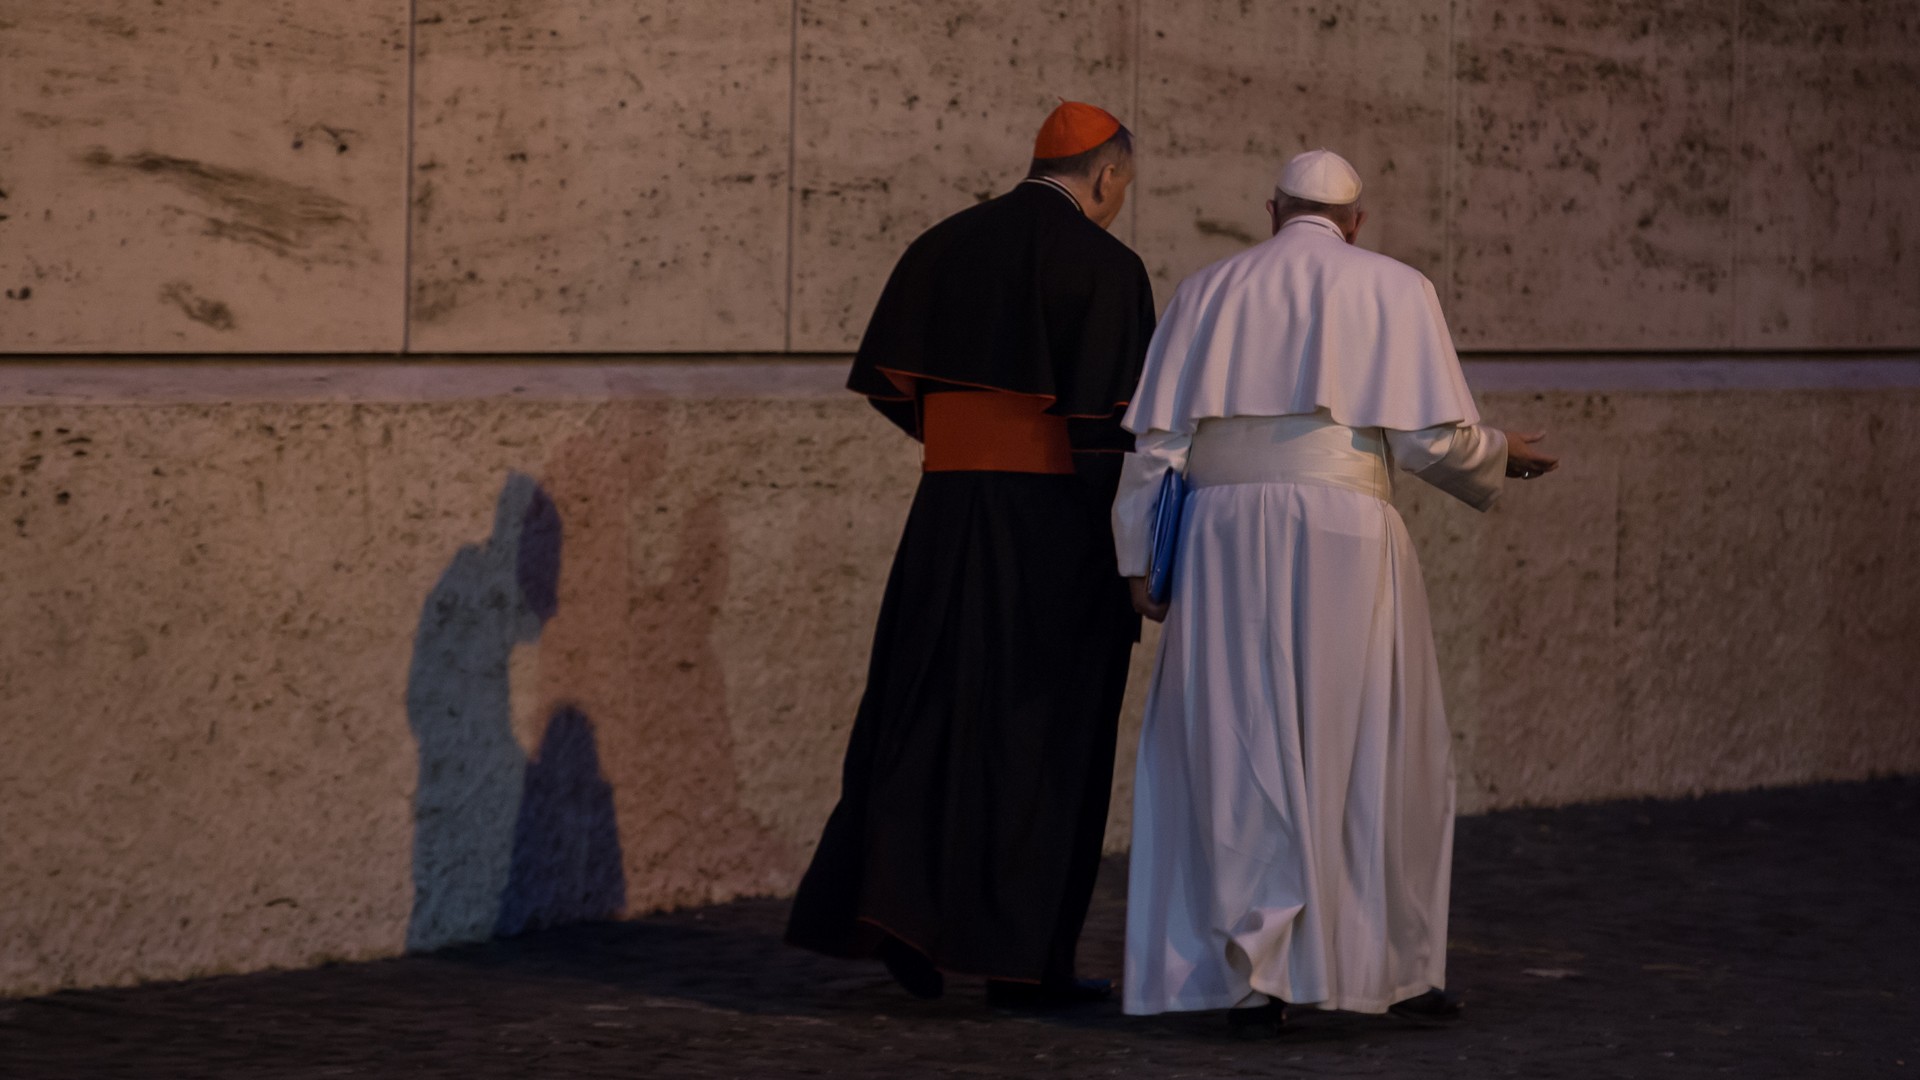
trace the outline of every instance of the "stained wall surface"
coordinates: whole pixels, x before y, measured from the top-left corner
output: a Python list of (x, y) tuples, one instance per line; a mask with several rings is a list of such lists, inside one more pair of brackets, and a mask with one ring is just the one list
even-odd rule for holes
[[(976, 0), (957, 2), (474, 0), (123, 4), (99, 0), (0, 0), (0, 352), (71, 360), (0, 365), (0, 876), (0, 995), (393, 954), (563, 921), (789, 890), (831, 805), (880, 590), (916, 472), (912, 447), (837, 388), (843, 361), (767, 363), (746, 356), (850, 349), (893, 260), (917, 232), (1022, 176), (1030, 133), (1059, 96), (1105, 103), (1138, 132), (1140, 179), (1115, 232), (1143, 253), (1163, 302), (1182, 275), (1263, 238), (1265, 189), (1287, 155), (1320, 144), (1347, 152), (1367, 178), (1368, 243), (1432, 277), (1463, 349), (1600, 351), (1909, 350), (1919, 347), (1920, 111), (1920, 19), (1907, 6), (1831, 0), (1379, 0)], [(1620, 358), (1554, 382), (1492, 376), (1481, 402), (1498, 422), (1552, 427), (1570, 465), (1482, 517), (1412, 485), (1399, 498), (1427, 565), (1466, 810), (1920, 770), (1915, 730), (1920, 381), (1754, 380), (1751, 361), (1681, 365), (1665, 384)], [(600, 362), (291, 364), (289, 353), (618, 353)], [(1155, 638), (1138, 649), (1108, 844), (1126, 845), (1132, 735)], [(128, 352), (171, 357), (136, 369), (88, 360)]]
[(261, 0), (246, 3), (130, 4), (101, 0), (0, 0), (0, 352), (289, 352), (398, 350), (405, 335), (408, 56), (407, 0)]
[[(287, 369), (270, 361), (248, 366), (69, 367), (0, 381), (0, 737), (11, 750), (0, 761), (0, 995), (392, 954), (572, 918), (790, 890), (832, 803), (880, 593), (918, 469), (912, 444), (838, 388), (839, 363)], [(1435, 612), (1464, 810), (1920, 771), (1919, 697), (1920, 573), (1920, 377), (1891, 388), (1584, 389), (1483, 391), (1491, 421), (1551, 428), (1568, 465), (1480, 515), (1407, 481), (1399, 500), (1417, 541)], [(1132, 744), (1152, 637), (1138, 650), (1109, 842), (1127, 841)]]
[(781, 350), (786, 339), (792, 0), (696, 4), (610, 0), (530, 4), (509, 0), (426, 0), (418, 5), (413, 211), (412, 346), (421, 351)]
[(1116, 232), (1142, 251), (1163, 302), (1181, 276), (1266, 235), (1262, 201), (1286, 156), (1322, 144), (1348, 153), (1366, 176), (1371, 222), (1362, 239), (1434, 278), (1463, 348), (1568, 350), (1886, 348), (1920, 345), (1920, 287), (1911, 238), (1920, 227), (1920, 113), (1907, 105), (1920, 69), (1920, 19), (1909, 5), (1832, 0), (1312, 0), (1050, 0), (1046, 3), (760, 0), (712, 6), (603, 0), (357, 0), (323, 7), (280, 2), (130, 8), (107, 0), (0, 0), (0, 351), (23, 352), (385, 351), (470, 352), (839, 351), (853, 346), (893, 259), (921, 229), (1020, 178), (1033, 129), (1059, 96), (1104, 103), (1138, 131), (1141, 178)]

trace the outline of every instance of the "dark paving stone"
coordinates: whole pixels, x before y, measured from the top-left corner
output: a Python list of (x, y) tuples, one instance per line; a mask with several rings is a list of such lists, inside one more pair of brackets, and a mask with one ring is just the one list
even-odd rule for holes
[[(567, 928), (503, 942), (389, 961), (0, 1002), (0, 1077), (15, 1078), (628, 1077), (1250, 1076), (1611, 1078), (1616, 1077), (1920, 1077), (1920, 779), (1891, 780), (1670, 801), (1504, 812), (1459, 823), (1450, 980), (1469, 996), (1468, 1018), (1450, 1029), (1421, 1029), (1380, 1018), (1305, 1012), (1282, 1038), (1246, 1042), (1229, 1036), (1219, 1013), (1128, 1019), (1114, 1005), (1044, 1016), (987, 1008), (980, 983), (955, 979), (941, 1002), (910, 1001), (874, 965), (835, 962), (779, 946), (785, 904), (761, 899), (624, 923)], [(1118, 975), (1122, 933), (1124, 864), (1108, 865), (1082, 950), (1087, 972)]]

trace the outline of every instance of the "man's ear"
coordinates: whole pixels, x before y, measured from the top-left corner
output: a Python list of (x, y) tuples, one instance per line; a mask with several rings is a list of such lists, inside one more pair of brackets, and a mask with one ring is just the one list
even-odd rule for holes
[(1357, 237), (1367, 217), (1367, 212), (1363, 209), (1356, 211), (1351, 229), (1346, 233), (1349, 244), (1357, 243)]
[(1269, 215), (1270, 223), (1272, 234), (1277, 234), (1280, 226), (1278, 211), (1278, 204), (1274, 199), (1268, 199), (1265, 204), (1266, 209)]
[(1104, 203), (1107, 199), (1108, 184), (1117, 171), (1117, 164), (1109, 162), (1097, 170), (1092, 187), (1093, 196), (1096, 203)]

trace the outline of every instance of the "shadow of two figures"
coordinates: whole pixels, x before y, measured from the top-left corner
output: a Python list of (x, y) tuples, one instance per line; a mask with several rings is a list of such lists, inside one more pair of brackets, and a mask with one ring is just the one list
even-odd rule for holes
[(496, 505), (492, 534), (482, 545), (461, 548), (423, 604), (408, 678), (406, 714), (418, 747), (419, 773), (414, 803), (413, 875), (415, 895), (406, 944), (414, 951), (618, 914), (625, 906), (625, 875), (611, 788), (603, 776), (592, 722), (581, 710), (563, 705), (549, 717), (536, 754), (529, 760), (513, 732), (509, 662), (515, 645), (534, 642), (557, 612), (563, 525), (553, 500), (530, 477), (511, 474)]

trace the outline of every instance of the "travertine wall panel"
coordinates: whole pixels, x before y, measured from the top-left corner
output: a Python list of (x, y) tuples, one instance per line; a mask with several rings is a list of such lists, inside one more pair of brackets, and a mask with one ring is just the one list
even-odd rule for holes
[(1418, 545), (1430, 600), (1456, 755), (1461, 807), (1467, 812), (1516, 803), (1565, 802), (1594, 798), (1594, 791), (1627, 791), (1635, 781), (1625, 757), (1627, 731), (1622, 725), (1618, 685), (1623, 667), (1619, 629), (1617, 510), (1624, 495), (1618, 464), (1620, 429), (1633, 419), (1609, 395), (1557, 395), (1549, 401), (1531, 400), (1534, 395), (1482, 394), (1487, 422), (1518, 431), (1546, 430), (1551, 450), (1565, 460), (1565, 468), (1540, 483), (1511, 484), (1490, 513), (1479, 514), (1404, 474), (1396, 479), (1396, 500)]
[(364, 482), (363, 454), (351, 407), (300, 408), (15, 409), (6, 413), (0, 492), (7, 509), (0, 573), (0, 712), (11, 751), (0, 768), (8, 825), (0, 862), (11, 900), (0, 908), (0, 983), (11, 988), (117, 982), (230, 965), (308, 964), (323, 956), (392, 953), (406, 912), (407, 766), (389, 708), (405, 672), (406, 615), (387, 601), (414, 584), (365, 572), (377, 531)]
[(1807, 468), (1823, 478), (1824, 497), (1819, 511), (1831, 545), (1817, 562), (1795, 564), (1789, 572), (1817, 576), (1823, 600), (1818, 610), (1798, 613), (1801, 618), (1817, 617), (1825, 668), (1812, 714), (1798, 718), (1807, 757), (1819, 767), (1836, 773), (1865, 767), (1880, 770), (1899, 768), (1878, 759), (1878, 716), (1914, 716), (1916, 697), (1911, 663), (1887, 663), (1888, 647), (1904, 648), (1910, 660), (1920, 649), (1920, 603), (1916, 602), (1916, 569), (1911, 553), (1920, 549), (1920, 503), (1906, 479), (1920, 472), (1920, 446), (1900, 434), (1900, 425), (1913, 423), (1913, 414), (1895, 405), (1878, 403), (1860, 408), (1815, 410)]
[(404, 176), (408, 55), (405, 0), (350, 0), (320, 5), (285, 0), (164, 6), (93, 0), (8, 0), (0, 5), (0, 340), (0, 352), (394, 350), (401, 346), (405, 259)]
[(1353, 157), (1366, 179), (1371, 220), (1361, 242), (1411, 263), (1436, 280), (1464, 348), (1599, 350), (1906, 347), (1920, 342), (1920, 261), (1911, 256), (1920, 120), (1906, 102), (1919, 71), (1920, 21), (1907, 6), (1827, 0), (1706, 2), (1421, 0), (1051, 0), (1047, 3), (762, 0), (707, 6), (584, 0), (393, 0), (127, 7), (98, 0), (0, 0), (0, 350), (11, 352), (582, 351), (835, 351), (855, 343), (890, 266), (915, 234), (1021, 177), (1034, 127), (1059, 96), (1097, 101), (1124, 117), (1141, 135), (1140, 183), (1115, 232), (1143, 252), (1162, 302), (1185, 273), (1265, 237), (1262, 201), (1282, 160), (1304, 146), (1327, 144)]
[[(914, 445), (854, 399), (763, 394), (719, 365), (704, 397), (634, 391), (564, 400), (92, 405), (0, 405), (0, 625), (0, 730), (12, 752), (1, 760), (0, 931), (0, 993), (388, 954), (560, 919), (790, 889), (832, 803), (883, 584), (916, 477)], [(1920, 771), (1914, 656), (1920, 654), (1920, 570), (1907, 555), (1920, 533), (1920, 391), (1747, 389), (1700, 392), (1485, 392), (1481, 406), (1495, 424), (1548, 427), (1568, 464), (1548, 480), (1516, 486), (1485, 516), (1404, 478), (1398, 494), (1426, 571), (1466, 810)], [(1130, 823), (1132, 742), (1156, 636), (1150, 631), (1136, 657), (1108, 840), (1124, 847)], [(574, 862), (526, 878), (529, 829)]]
[(1400, 499), (1426, 562), (1466, 810), (1634, 795), (1679, 795), (1717, 788), (1909, 770), (1920, 746), (1912, 721), (1913, 673), (1905, 657), (1920, 655), (1920, 568), (1892, 556), (1920, 533), (1920, 495), (1906, 477), (1920, 448), (1887, 432), (1914, 419), (1920, 404), (1909, 394), (1782, 391), (1702, 394), (1482, 395), (1494, 423), (1551, 429), (1567, 463), (1551, 480), (1517, 487), (1484, 519), (1417, 485), (1402, 484)]
[(565, 351), (780, 350), (785, 346), (792, 0), (696, 5), (606, 0), (424, 0), (419, 4), (418, 91), (413, 211), (416, 233), (411, 304), (413, 347), (425, 351)]
[[(1781, 631), (1800, 622), (1814, 630), (1825, 622), (1825, 573), (1833, 540), (1830, 513), (1840, 506), (1819, 484), (1785, 484), (1768, 467), (1741, 468), (1751, 451), (1729, 436), (1735, 428), (1754, 429), (1757, 421), (1785, 444), (1820, 448), (1824, 428), (1841, 417), (1816, 405), (1766, 420), (1731, 402), (1707, 415), (1684, 415), (1664, 401), (1652, 407), (1670, 433), (1660, 454), (1627, 454), (1621, 459), (1622, 480), (1639, 496), (1619, 507), (1623, 652), (1630, 656), (1660, 655), (1670, 662), (1637, 670), (1621, 681), (1620, 714), (1633, 735), (1627, 765), (1641, 776), (1656, 774), (1700, 744), (1717, 746), (1721, 765), (1734, 775), (1765, 775), (1801, 756), (1827, 720), (1818, 709), (1829, 659), (1824, 651)], [(1702, 683), (1722, 688), (1710, 696), (1689, 692)]]
[(1444, 255), (1451, 47), (1449, 5), (1438, 0), (1262, 4), (1145, 0), (1141, 52), (1139, 249), (1148, 263), (1162, 307), (1183, 277), (1270, 235), (1264, 204), (1273, 190), (1280, 165), (1300, 151), (1325, 145), (1347, 157), (1362, 174), (1369, 215), (1360, 243), (1412, 264), (1439, 281)]
[[(364, 957), (488, 936), (507, 924), (536, 771), (563, 721), (585, 734), (560, 790), (600, 786), (611, 794), (611, 865), (621, 902), (574, 916), (698, 903), (789, 888), (837, 785), (837, 758), (861, 685), (860, 667), (896, 529), (868, 523), (895, 514), (918, 469), (912, 446), (851, 401), (569, 403), (11, 408), (7, 410), (0, 613), (0, 709), (13, 753), (0, 768), (11, 842), (0, 853), (0, 879), (21, 895), (1, 913), (4, 993)], [(536, 490), (559, 522), (551, 606), (530, 600), (521, 517)]]
[(1920, 340), (1920, 258), (1915, 258), (1913, 237), (1920, 232), (1920, 190), (1913, 181), (1920, 162), (1920, 109), (1914, 106), (1914, 87), (1920, 84), (1920, 10), (1907, 3), (1852, 3), (1846, 0), (1742, 0), (1739, 19), (1741, 67), (1737, 107), (1738, 163), (1735, 202), (1741, 211), (1736, 239), (1737, 344), (1745, 348), (1883, 346)]
[(810, 850), (838, 788), (841, 759), (864, 683), (879, 599), (876, 584), (885, 582), (919, 470), (919, 445), (837, 401), (770, 412), (760, 405), (735, 405), (736, 424), (700, 424), (688, 449), (692, 485), (725, 493), (728, 547), (733, 552), (733, 582), (715, 616), (715, 630), (733, 658), (755, 657), (755, 662), (725, 664), (725, 694), (741, 774), (757, 779), (741, 791), (746, 806), (793, 850)]
[(1464, 348), (1724, 348), (1732, 343), (1733, 6), (1592, 0), (1523, 6), (1468, 0), (1458, 7), (1457, 135), (1450, 277), (1445, 291), (1456, 337)]
[[(935, 221), (1005, 191), (1025, 175), (1038, 126), (1061, 98), (1098, 103), (1131, 125), (1136, 27), (1135, 0), (1057, 0), (1039, 5), (972, 0), (933, 7), (902, 0), (821, 3), (801, 0), (798, 33), (792, 349), (833, 352), (855, 346), (893, 263), (911, 240)], [(1119, 236), (1131, 238), (1123, 217)]]

